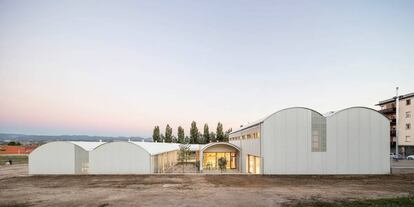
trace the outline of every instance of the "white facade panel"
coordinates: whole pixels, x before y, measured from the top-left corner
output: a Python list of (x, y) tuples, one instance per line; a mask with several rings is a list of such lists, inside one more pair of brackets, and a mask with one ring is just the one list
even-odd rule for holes
[(312, 171), (316, 171), (320, 170), (321, 160), (320, 156), (316, 155), (311, 156), (310, 152), (311, 148), (310, 147), (311, 135), (310, 131), (311, 125), (311, 111), (304, 108), (292, 108), (280, 111), (270, 116), (264, 120), (262, 128), (262, 153), (264, 161), (263, 164), (263, 170), (264, 174), (306, 174)]
[(29, 154), (29, 174), (72, 174), (76, 173), (76, 169), (80, 169), (82, 164), (88, 161), (83, 159), (85, 157), (81, 156), (77, 159), (75, 157), (76, 152), (84, 153), (86, 151), (76, 145), (69, 142), (50, 142), (39, 147)]
[[(371, 109), (362, 107), (354, 107), (343, 110), (326, 117), (315, 111), (304, 108), (297, 107), (279, 111), (266, 118), (261, 125), (261, 151), (263, 159), (263, 174), (387, 174), (390, 172), (389, 163), (389, 149), (388, 145), (389, 133), (389, 120), (379, 113)], [(320, 147), (313, 150), (313, 137), (316, 134), (326, 139), (326, 148)], [(313, 122), (319, 121), (324, 124), (318, 125), (313, 125)], [(314, 126), (324, 126), (319, 129)], [(320, 137), (319, 142), (324, 139)], [(320, 135), (324, 132), (324, 136)]]
[(89, 173), (92, 174), (147, 174), (152, 173), (151, 160), (151, 156), (148, 151), (137, 145), (133, 143), (129, 142), (110, 142), (102, 145), (90, 152), (89, 156), (90, 160), (89, 167)]
[(233, 144), (241, 149), (240, 156), (239, 154), (241, 161), (242, 159), (241, 166), (241, 172), (246, 173), (247, 173), (247, 156), (250, 155), (261, 157), (260, 146), (260, 140), (258, 139), (243, 139), (245, 140), (240, 140), (230, 141), (231, 144)]
[(343, 110), (336, 113), (331, 116), (327, 117), (327, 123), (328, 127), (327, 134), (328, 141), (336, 142), (336, 151), (333, 150), (328, 153), (328, 174), (389, 174), (390, 170), (389, 161), (389, 121), (384, 116), (373, 110), (361, 107), (356, 107)]

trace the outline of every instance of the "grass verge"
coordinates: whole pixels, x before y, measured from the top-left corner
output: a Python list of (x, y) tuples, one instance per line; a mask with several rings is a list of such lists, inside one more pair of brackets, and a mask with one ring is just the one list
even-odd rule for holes
[(27, 164), (28, 162), (28, 156), (26, 155), (0, 155), (0, 165), (4, 165), (7, 161), (12, 160), (13, 164)]
[(318, 202), (300, 203), (295, 205), (295, 207), (413, 207), (414, 205), (414, 195), (409, 197), (390, 198), (378, 199), (363, 200), (357, 201), (342, 201), (331, 203), (333, 202)]

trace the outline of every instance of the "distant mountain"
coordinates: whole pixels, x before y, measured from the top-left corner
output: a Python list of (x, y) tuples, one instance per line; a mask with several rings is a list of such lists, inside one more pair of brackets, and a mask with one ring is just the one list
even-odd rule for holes
[(37, 141), (35, 142), (44, 141), (100, 141), (98, 140), (107, 141), (125, 141), (129, 140), (134, 141), (140, 141), (144, 140), (147, 141), (152, 141), (152, 138), (134, 137), (129, 137), (121, 136), (115, 137), (103, 136), (99, 136), (77, 135), (59, 135), (55, 136), (51, 135), (34, 135), (18, 134), (0, 133), (0, 141)]

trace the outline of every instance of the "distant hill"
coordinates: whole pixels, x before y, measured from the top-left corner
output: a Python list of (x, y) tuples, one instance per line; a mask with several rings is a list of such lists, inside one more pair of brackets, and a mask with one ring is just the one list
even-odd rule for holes
[(143, 140), (148, 141), (152, 141), (152, 138), (134, 137), (130, 137), (120, 136), (116, 137), (100, 136), (77, 135), (56, 135), (58, 136), (50, 135), (34, 135), (18, 134), (0, 133), (0, 141), (26, 141), (24, 142), (31, 141), (37, 142), (48, 141), (100, 141), (98, 140), (107, 141), (126, 141), (130, 139), (132, 141), (141, 141)]

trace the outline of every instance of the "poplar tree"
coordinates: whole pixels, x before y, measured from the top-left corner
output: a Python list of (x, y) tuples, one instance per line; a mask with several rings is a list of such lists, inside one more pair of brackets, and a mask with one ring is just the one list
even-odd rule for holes
[(205, 143), (209, 143), (210, 141), (210, 134), (208, 125), (207, 122), (204, 126), (203, 141)]
[(155, 126), (153, 130), (153, 136), (152, 134), (153, 142), (161, 142), (160, 131), (159, 126)]
[(178, 139), (178, 143), (185, 143), (185, 136), (184, 129), (180, 126), (179, 125), (177, 135)]
[(224, 141), (223, 125), (219, 122), (218, 122), (216, 130), (216, 139), (220, 142)]
[(165, 130), (165, 142), (167, 143), (171, 143), (172, 141), (172, 129), (169, 125), (168, 123)]
[(199, 132), (195, 121), (194, 120), (191, 124), (190, 133), (190, 144), (198, 144), (199, 142)]

